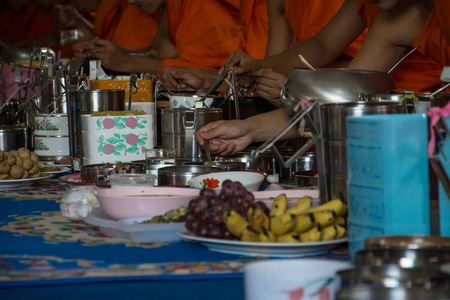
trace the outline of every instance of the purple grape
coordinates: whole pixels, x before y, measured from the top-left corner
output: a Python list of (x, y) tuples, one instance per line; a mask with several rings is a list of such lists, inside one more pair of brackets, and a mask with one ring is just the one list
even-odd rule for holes
[(221, 214), (214, 213), (213, 215), (212, 213), (209, 219), (210, 224), (217, 225), (221, 225), (223, 222), (223, 215)]
[(205, 225), (200, 225), (196, 233), (200, 236), (203, 237), (207, 237), (208, 235), (209, 227)]
[(222, 236), (222, 230), (219, 228), (221, 227), (213, 226), (209, 228), (208, 232), (208, 236), (212, 238), (215, 238), (220, 239)]
[(216, 193), (213, 189), (209, 188), (205, 188), (201, 190), (199, 196), (200, 196), (204, 197), (208, 199), (214, 197), (216, 197)]
[(200, 226), (200, 224), (197, 220), (193, 220), (195, 221), (192, 221), (190, 225), (191, 229), (192, 232), (197, 233), (198, 230)]

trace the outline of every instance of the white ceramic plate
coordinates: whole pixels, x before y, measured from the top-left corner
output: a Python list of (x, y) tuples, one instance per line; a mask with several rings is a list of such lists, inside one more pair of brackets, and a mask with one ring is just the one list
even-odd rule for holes
[(181, 230), (177, 234), (187, 241), (193, 241), (198, 242), (202, 245), (213, 251), (221, 252), (231, 254), (254, 256), (277, 257), (299, 257), (307, 255), (313, 255), (324, 252), (333, 248), (340, 244), (347, 242), (349, 238), (344, 238), (336, 240), (305, 243), (272, 243), (250, 242), (235, 241), (198, 237), (193, 233), (186, 230)]
[(0, 190), (13, 189), (31, 186), (33, 184), (40, 180), (45, 179), (51, 178), (53, 175), (46, 175), (38, 178), (14, 179), (8, 180), (0, 180)]
[(46, 171), (42, 173), (55, 175), (65, 173), (70, 171), (73, 169), (70, 167), (58, 165), (53, 165), (47, 164), (44, 166), (48, 167), (52, 167), (56, 168), (57, 167), (61, 169), (58, 171)]

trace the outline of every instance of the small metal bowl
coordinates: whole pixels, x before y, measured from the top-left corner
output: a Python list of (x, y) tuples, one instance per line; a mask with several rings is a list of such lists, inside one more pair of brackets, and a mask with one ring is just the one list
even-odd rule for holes
[(188, 181), (194, 177), (204, 174), (210, 173), (223, 172), (224, 170), (218, 167), (202, 166), (179, 165), (175, 166), (163, 167), (158, 169), (158, 186), (174, 186), (185, 187), (189, 186)]
[(448, 289), (450, 286), (450, 274), (445, 273), (433, 268), (404, 268), (394, 265), (385, 265), (380, 267), (366, 266), (360, 266), (350, 269), (339, 271), (337, 273), (341, 283), (341, 288), (346, 288), (356, 286), (370, 286), (391, 287), (408, 287), (431, 288), (441, 288)]
[(294, 172), (293, 175), (296, 180), (298, 186), (301, 187), (318, 186), (318, 178), (316, 175), (319, 173), (315, 170), (312, 170), (308, 171)]
[(354, 260), (355, 265), (362, 266), (366, 265), (371, 266), (396, 265), (403, 268), (409, 268), (426, 267), (439, 268), (443, 264), (450, 263), (450, 251), (438, 249), (402, 249), (394, 248), (392, 249), (381, 249), (361, 250), (355, 253)]
[(365, 249), (390, 249), (394, 248), (407, 249), (444, 249), (450, 252), (450, 237), (445, 237), (422, 235), (390, 235), (388, 236), (377, 236), (369, 238), (365, 240)]
[[(112, 164), (111, 163), (112, 167), (105, 167), (105, 164), (94, 164), (90, 165), (86, 165), (81, 167), (81, 182), (89, 184), (109, 184), (108, 180), (108, 176), (116, 169), (117, 164)], [(124, 163), (126, 168), (125, 173), (135, 173), (139, 174), (142, 173), (146, 173), (146, 168), (145, 164), (135, 163)]]

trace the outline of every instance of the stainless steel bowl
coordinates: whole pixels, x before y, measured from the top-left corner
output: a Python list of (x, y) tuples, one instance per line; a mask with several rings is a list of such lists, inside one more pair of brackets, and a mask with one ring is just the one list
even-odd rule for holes
[(396, 287), (406, 287), (439, 288), (448, 289), (450, 286), (450, 274), (445, 273), (433, 268), (404, 268), (394, 265), (385, 265), (380, 267), (366, 266), (359, 266), (352, 269), (338, 271), (337, 276), (340, 280), (342, 289), (355, 286), (367, 286)]
[(199, 175), (210, 173), (223, 172), (224, 170), (220, 168), (207, 166), (196, 166), (180, 165), (176, 166), (163, 167), (158, 169), (158, 186), (174, 186), (185, 187), (189, 186), (188, 183), (189, 180)]
[(431, 236), (425, 235), (390, 235), (388, 236), (377, 236), (366, 239), (364, 244), (365, 249), (390, 249), (394, 248), (403, 249), (440, 249), (450, 251), (450, 237)]
[(403, 268), (431, 267), (438, 268), (443, 264), (450, 263), (450, 251), (437, 249), (404, 249), (395, 248), (391, 249), (383, 249), (361, 250), (355, 253), (354, 260), (355, 265), (362, 266), (366, 265), (371, 266), (396, 265)]
[(292, 115), (296, 106), (300, 100), (308, 100), (317, 99), (322, 103), (337, 103), (358, 101), (359, 94), (384, 94), (392, 91), (396, 91), (396, 85), (391, 75), (385, 72), (370, 71), (339, 68), (324, 68), (314, 71), (307, 69), (297, 68), (289, 73), (282, 88), (281, 95), (281, 106), (284, 107), (288, 115)]
[[(89, 184), (109, 184), (108, 175), (116, 169), (117, 164), (112, 164), (111, 163), (112, 167), (105, 167), (106, 164), (94, 164), (90, 165), (85, 165), (81, 167), (81, 182)], [(123, 163), (128, 170), (127, 173), (146, 173), (146, 168), (145, 164), (137, 163)]]
[(299, 187), (303, 187), (318, 186), (318, 183), (319, 179), (317, 175), (317, 171), (316, 170), (313, 170), (309, 171), (304, 171), (294, 172), (293, 176), (296, 180), (297, 184)]
[(254, 170), (263, 172), (269, 174), (273, 174), (274, 168), (274, 160), (273, 155), (269, 152), (261, 153), (255, 160), (251, 156), (251, 151), (242, 151), (230, 156), (223, 157), (221, 156), (217, 156), (212, 160), (220, 162), (220, 161), (227, 162), (241, 162), (245, 163), (247, 170)]
[(420, 288), (412, 287), (396, 287), (390, 288), (374, 286), (358, 286), (339, 290), (336, 295), (336, 300), (362, 300), (360, 299), (369, 300), (423, 300), (425, 299), (430, 300), (442, 300), (450, 298), (449, 291), (441, 289)]
[[(297, 184), (298, 178), (294, 175), (298, 172), (317, 170), (317, 166), (316, 153), (314, 152), (306, 152), (301, 156), (294, 161), (288, 168), (279, 168), (280, 180), (281, 183), (292, 184)], [(283, 156), (283, 161), (289, 160), (289, 156)]]

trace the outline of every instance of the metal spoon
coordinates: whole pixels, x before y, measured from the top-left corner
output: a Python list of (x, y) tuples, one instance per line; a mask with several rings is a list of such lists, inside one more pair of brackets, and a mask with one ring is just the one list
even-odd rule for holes
[(430, 98), (433, 98), (434, 97), (441, 92), (446, 89), (446, 88), (450, 86), (450, 83), (447, 83), (446, 85), (437, 90), (431, 94), (430, 93)]
[(415, 51), (421, 47), (419, 46), (415, 48), (410, 51), (399, 60), (387, 73), (389, 74), (395, 70), (403, 61), (407, 57)]
[(300, 54), (298, 56), (302, 63), (310, 69), (310, 70), (315, 71), (317, 70)]

